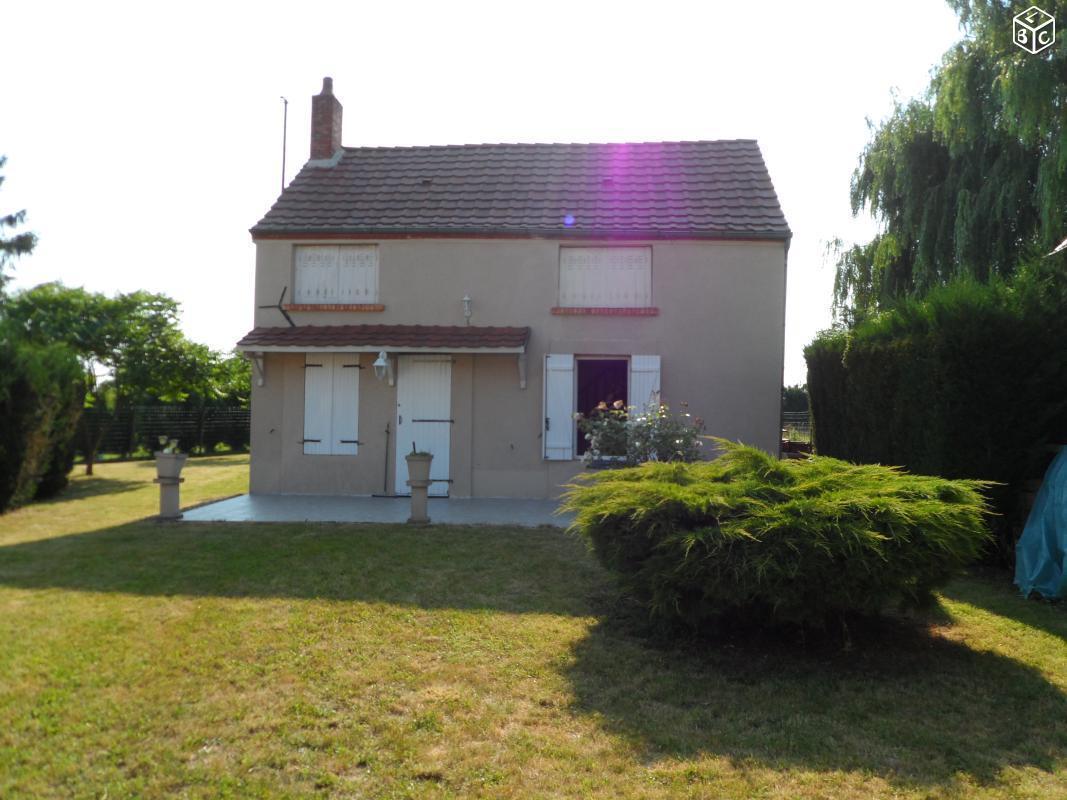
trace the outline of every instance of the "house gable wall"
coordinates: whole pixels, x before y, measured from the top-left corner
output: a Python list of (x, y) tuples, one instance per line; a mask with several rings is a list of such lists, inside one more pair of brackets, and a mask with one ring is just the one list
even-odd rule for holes
[[(463, 325), (463, 294), (472, 296), (472, 326), (529, 326), (527, 389), (520, 389), (515, 356), (456, 355), (453, 370), (452, 495), (549, 497), (582, 466), (577, 462), (544, 462), (541, 449), (544, 354), (553, 353), (596, 355), (661, 354), (663, 398), (674, 406), (687, 400), (691, 413), (708, 421), (708, 433), (777, 451), (784, 337), (785, 243), (778, 241), (678, 241), (628, 242), (652, 247), (652, 301), (659, 314), (646, 316), (553, 315), (558, 299), (560, 241), (539, 239), (352, 239), (352, 243), (379, 244), (379, 303), (385, 308), (379, 312), (291, 311), (299, 325), (384, 324)], [(386, 467), (385, 425), (395, 414), (395, 390), (368, 371), (374, 357), (364, 354), (359, 411), (360, 448), (358, 456), (305, 456), (299, 443), (303, 416), (303, 357), (298, 354), (268, 354), (265, 385), (253, 390), (252, 492), (336, 493), (363, 494), (391, 490), (393, 452)], [(256, 306), (275, 304), (285, 286), (287, 303), (293, 299), (293, 246), (316, 241), (267, 239), (257, 241)], [(255, 326), (286, 325), (278, 310), (256, 308)], [(591, 241), (589, 245), (614, 246), (613, 242)]]

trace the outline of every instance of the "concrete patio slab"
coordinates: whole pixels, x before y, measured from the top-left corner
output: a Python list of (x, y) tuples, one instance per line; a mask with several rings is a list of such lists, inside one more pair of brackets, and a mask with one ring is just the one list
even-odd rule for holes
[[(410, 500), (406, 498), (290, 495), (242, 495), (184, 511), (183, 521), (193, 522), (296, 522), (405, 523), (410, 515)], [(555, 516), (556, 500), (429, 498), (429, 515), (433, 524), (467, 525), (482, 524), (533, 527), (543, 526), (566, 527), (571, 521), (570, 515)]]

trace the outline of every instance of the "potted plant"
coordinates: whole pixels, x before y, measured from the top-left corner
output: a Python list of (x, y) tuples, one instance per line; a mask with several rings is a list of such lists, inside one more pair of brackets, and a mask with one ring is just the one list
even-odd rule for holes
[(433, 454), (425, 451), (417, 451), (413, 441), (412, 452), (406, 455), (406, 459), (408, 470), (409, 481), (414, 482), (428, 482), (430, 478), (431, 463), (433, 458)]
[(157, 477), (175, 479), (179, 477), (188, 455), (178, 452), (178, 439), (170, 439), (165, 436), (159, 436), (160, 450), (154, 453), (156, 461)]

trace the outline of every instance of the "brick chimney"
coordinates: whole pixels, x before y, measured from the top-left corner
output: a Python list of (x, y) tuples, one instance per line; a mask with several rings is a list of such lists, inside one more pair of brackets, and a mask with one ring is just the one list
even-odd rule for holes
[(342, 105), (333, 94), (332, 77), (324, 77), (321, 93), (312, 97), (312, 117), (310, 159), (330, 159), (342, 146)]

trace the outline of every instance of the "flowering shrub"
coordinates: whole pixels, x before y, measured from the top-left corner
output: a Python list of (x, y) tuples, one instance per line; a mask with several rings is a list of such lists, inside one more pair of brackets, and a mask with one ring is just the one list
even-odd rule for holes
[[(671, 414), (669, 407), (663, 404), (650, 404), (643, 412), (631, 415), (628, 433), (627, 461), (632, 465), (652, 461), (674, 461), (691, 462), (698, 460), (701, 446), (700, 435), (705, 427), (702, 419), (692, 417), (686, 410), (680, 415)], [(682, 403), (683, 410), (688, 404)]]
[(650, 461), (694, 461), (698, 459), (701, 445), (700, 436), (703, 431), (703, 420), (692, 417), (686, 410), (680, 415), (673, 415), (667, 405), (651, 403), (640, 412), (635, 406), (625, 407), (622, 401), (616, 401), (611, 407), (602, 401), (589, 416), (577, 415), (579, 429), (590, 445), (583, 457), (587, 462), (601, 465), (607, 462), (619, 462), (629, 466)]
[(628, 413), (622, 400), (614, 402), (610, 407), (604, 400), (587, 416), (580, 413), (575, 414), (575, 418), (578, 422), (579, 431), (588, 443), (588, 448), (582, 458), (587, 462), (599, 463), (610, 460), (617, 460), (625, 457), (627, 450), (627, 435)]

